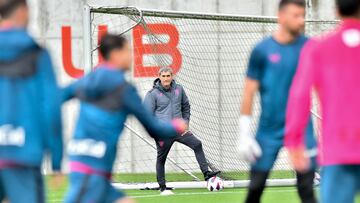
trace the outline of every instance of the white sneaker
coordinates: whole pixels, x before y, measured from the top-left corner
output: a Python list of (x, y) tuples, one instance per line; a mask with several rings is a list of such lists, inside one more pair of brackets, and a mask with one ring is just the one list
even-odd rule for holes
[(160, 191), (160, 195), (165, 196), (174, 195), (174, 193), (170, 190), (165, 190), (161, 192)]

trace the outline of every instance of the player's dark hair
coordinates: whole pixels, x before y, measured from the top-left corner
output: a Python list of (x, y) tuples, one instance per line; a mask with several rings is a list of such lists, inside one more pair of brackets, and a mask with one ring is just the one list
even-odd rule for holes
[(343, 16), (354, 16), (360, 14), (360, 0), (336, 0), (336, 4), (340, 15)]
[(14, 11), (21, 6), (25, 6), (27, 5), (26, 0), (0, 0), (0, 17), (5, 19), (12, 15)]
[(99, 49), (101, 54), (106, 60), (109, 58), (111, 51), (113, 51), (115, 49), (123, 49), (127, 42), (127, 40), (125, 37), (117, 35), (111, 34), (106, 34), (101, 40)]
[(280, 0), (279, 6), (279, 10), (283, 9), (286, 6), (292, 4), (303, 7), (305, 8), (306, 4), (305, 0)]

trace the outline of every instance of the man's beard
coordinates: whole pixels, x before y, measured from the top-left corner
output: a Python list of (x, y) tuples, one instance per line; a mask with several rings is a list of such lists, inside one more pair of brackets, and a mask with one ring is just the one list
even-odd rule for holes
[(302, 28), (300, 29), (295, 29), (297, 30), (293, 29), (288, 29), (288, 31), (293, 37), (297, 37), (298, 36), (304, 32), (304, 29)]

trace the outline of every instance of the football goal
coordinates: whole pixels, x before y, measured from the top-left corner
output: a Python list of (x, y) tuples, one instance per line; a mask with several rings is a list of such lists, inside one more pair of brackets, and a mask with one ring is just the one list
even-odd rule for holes
[[(221, 177), (226, 180), (225, 187), (239, 187), (247, 185), (249, 165), (239, 159), (236, 150), (236, 142), (238, 134), (238, 127), (239, 109), (249, 54), (256, 43), (273, 32), (277, 26), (275, 17), (248, 16), (152, 10), (141, 9), (134, 7), (95, 7), (85, 6), (84, 11), (84, 45), (86, 70), (91, 71), (96, 64), (100, 63), (102, 59), (97, 50), (99, 39), (107, 32), (126, 36), (131, 42), (133, 51), (134, 61), (131, 72), (126, 76), (136, 87), (143, 97), (152, 87), (160, 67), (170, 67), (174, 70), (176, 82), (183, 86), (189, 98), (191, 105), (191, 114), (190, 129), (202, 142), (206, 157), (212, 169), (222, 171)], [(118, 186), (122, 188), (142, 188), (156, 186), (155, 177), (156, 148), (154, 140), (150, 138), (138, 122), (134, 118), (129, 118), (119, 144), (118, 158), (114, 170), (121, 180)], [(178, 143), (172, 147), (166, 164), (167, 180), (171, 182), (168, 186), (183, 187), (204, 187), (203, 178), (192, 150)], [(275, 165), (273, 175), (267, 184), (274, 185), (295, 185), (294, 175), (285, 153), (281, 152)], [(313, 36), (331, 30), (336, 26), (337, 22), (333, 21), (314, 20), (308, 19), (306, 23), (306, 35)], [(261, 111), (258, 100), (254, 108), (254, 118), (258, 117)], [(313, 118), (316, 124), (318, 119), (316, 102), (313, 104)], [(258, 125), (255, 118), (252, 128), (254, 134)]]

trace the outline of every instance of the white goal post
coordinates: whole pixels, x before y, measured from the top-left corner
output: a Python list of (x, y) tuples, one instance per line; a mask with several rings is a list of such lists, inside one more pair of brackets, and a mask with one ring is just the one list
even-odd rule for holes
[[(151, 89), (157, 70), (161, 67), (168, 66), (173, 68), (176, 75), (176, 81), (184, 87), (189, 97), (191, 105), (191, 116), (190, 129), (202, 142), (206, 156), (211, 168), (222, 171), (222, 176), (226, 181), (225, 186), (232, 187), (246, 186), (248, 182), (247, 177), (249, 168), (248, 164), (238, 159), (236, 152), (235, 140), (237, 136), (239, 108), (248, 59), (251, 50), (256, 43), (273, 32), (277, 26), (275, 17), (249, 16), (171, 11), (152, 10), (133, 7), (97, 7), (85, 6), (83, 27), (84, 33), (84, 61), (86, 72), (91, 71), (93, 66), (102, 60), (97, 51), (99, 38), (107, 32), (126, 36), (131, 41), (134, 57), (134, 62), (132, 70), (128, 75), (128, 79), (136, 86), (142, 97)], [(155, 176), (156, 149), (153, 141), (135, 119), (131, 118), (127, 121), (119, 146), (119, 157), (114, 168), (114, 173), (125, 174), (140, 174), (144, 177)], [(181, 177), (177, 174), (188, 174), (189, 180), (184, 183), (183, 178), (175, 178), (173, 183), (168, 184), (177, 187), (203, 187), (202, 179), (193, 151), (179, 144), (175, 144), (169, 156), (166, 171), (176, 177)], [(275, 177), (269, 180), (268, 185), (295, 185), (294, 175), (285, 153), (281, 152), (274, 167)], [(306, 35), (313, 36), (331, 30), (336, 26), (337, 21), (316, 20), (308, 19), (306, 23)], [(124, 189), (144, 188), (149, 186), (156, 186), (153, 178), (144, 178), (141, 185), (136, 181), (128, 183), (116, 183), (116, 185)], [(320, 119), (315, 102), (312, 110), (315, 123)], [(255, 118), (259, 117), (260, 107), (258, 100), (254, 108)], [(256, 118), (251, 128), (255, 134), (257, 123)]]

